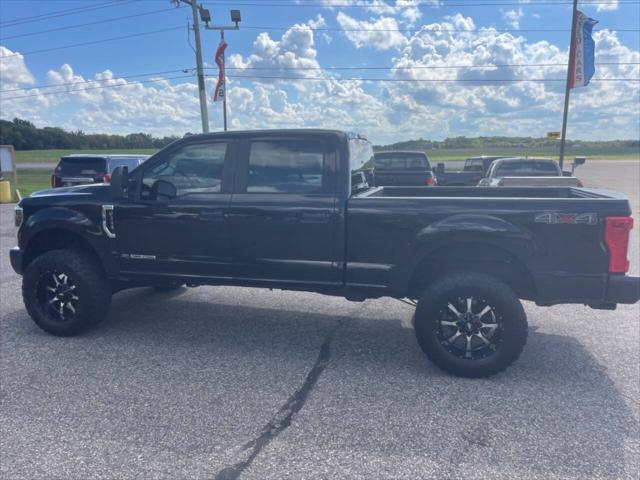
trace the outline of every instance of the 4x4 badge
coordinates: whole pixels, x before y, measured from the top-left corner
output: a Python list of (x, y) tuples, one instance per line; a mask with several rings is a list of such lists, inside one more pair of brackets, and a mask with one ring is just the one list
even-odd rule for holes
[(579, 224), (596, 225), (598, 221), (598, 217), (596, 213), (566, 213), (548, 212), (544, 213), (536, 214), (534, 219), (536, 223), (557, 224)]

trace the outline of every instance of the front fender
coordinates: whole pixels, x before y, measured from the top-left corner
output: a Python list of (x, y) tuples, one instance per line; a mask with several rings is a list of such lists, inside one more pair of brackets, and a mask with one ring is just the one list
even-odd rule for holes
[(100, 259), (107, 273), (112, 273), (116, 267), (111, 254), (112, 246), (110, 240), (105, 234), (101, 225), (101, 211), (96, 205), (96, 213), (92, 211), (90, 215), (81, 211), (65, 207), (50, 207), (39, 210), (29, 215), (19, 230), (19, 248), (24, 252), (28, 251), (30, 244), (34, 238), (40, 234), (46, 235), (46, 232), (62, 231), (71, 232), (84, 240), (90, 246)]

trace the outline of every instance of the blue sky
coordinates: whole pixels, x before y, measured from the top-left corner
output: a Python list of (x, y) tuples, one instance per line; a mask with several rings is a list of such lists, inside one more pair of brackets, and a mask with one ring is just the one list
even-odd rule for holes
[[(543, 135), (546, 131), (560, 129), (562, 82), (477, 83), (477, 79), (505, 79), (564, 78), (572, 6), (564, 0), (387, 0), (241, 0), (234, 2), (201, 0), (217, 23), (229, 23), (229, 8), (239, 8), (242, 14), (241, 30), (227, 33), (229, 75), (299, 78), (229, 79), (229, 107), (233, 128), (323, 126), (365, 131), (378, 142), (420, 137), (437, 139), (455, 135)], [(191, 75), (193, 71), (135, 75), (194, 68), (195, 60), (187, 39), (191, 13), (188, 7), (172, 8), (168, 0), (98, 1), (70, 0), (0, 0), (0, 69), (1, 76), (0, 117), (22, 116), (38, 124), (100, 132), (174, 134), (200, 130), (194, 77), (170, 79), (177, 76)], [(607, 81), (573, 92), (570, 136), (577, 138), (637, 138), (639, 134), (639, 82)], [(639, 78), (640, 4), (631, 0), (602, 0), (597, 4), (578, 7), (600, 22), (596, 27), (597, 62), (596, 78)], [(203, 31), (204, 60), (210, 67), (219, 38), (218, 32)], [(163, 29), (168, 31), (124, 39), (41, 52), (36, 51)], [(507, 65), (543, 64), (541, 67), (451, 68), (462, 65)], [(209, 103), (213, 130), (220, 128), (220, 105)], [(388, 79), (394, 82), (365, 82), (354, 78)], [(207, 79), (208, 96), (213, 94), (214, 78)], [(99, 23), (49, 32), (45, 31), (93, 22)], [(449, 82), (466, 77), (468, 82)], [(354, 67), (376, 67), (357, 71)], [(155, 80), (140, 85), (138, 80)], [(63, 84), (53, 88), (32, 88)]]

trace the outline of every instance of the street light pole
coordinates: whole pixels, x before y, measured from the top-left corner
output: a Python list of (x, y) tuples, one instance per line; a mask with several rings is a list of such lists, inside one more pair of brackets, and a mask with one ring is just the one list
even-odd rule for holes
[[(224, 131), (227, 132), (227, 95), (226, 72), (226, 54), (227, 53), (223, 52), (222, 59), (222, 76), (224, 84), (223, 109), (223, 121)], [(220, 29), (221, 38), (221, 42), (224, 42), (224, 29)]]
[[(208, 30), (219, 30), (221, 35), (221, 45), (224, 41), (224, 34), (225, 30), (239, 30), (239, 22), (241, 21), (240, 10), (231, 10), (231, 19), (234, 24), (233, 26), (219, 26), (209, 25), (207, 21), (204, 27)], [(221, 69), (222, 79), (222, 84), (224, 85), (223, 106), (223, 121), (224, 131), (227, 131), (227, 95), (226, 72), (226, 55), (223, 50), (222, 57), (222, 65)]]

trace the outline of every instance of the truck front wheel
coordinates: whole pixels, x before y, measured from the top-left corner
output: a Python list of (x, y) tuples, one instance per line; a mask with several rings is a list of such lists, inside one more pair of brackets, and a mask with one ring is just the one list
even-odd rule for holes
[(24, 303), (29, 314), (38, 326), (49, 333), (59, 336), (71, 336), (77, 334), (98, 323), (103, 319), (109, 308), (111, 296), (110, 286), (103, 272), (91, 257), (82, 251), (69, 249), (61, 249), (47, 252), (33, 260), (28, 266), (23, 277), (22, 291)]
[(491, 276), (477, 273), (462, 273), (451, 275), (435, 282), (425, 290), (416, 308), (415, 329), (418, 343), (429, 359), (445, 371), (458, 376), (473, 378), (487, 377), (505, 369), (517, 359), (523, 350), (527, 337), (527, 324), (526, 315), (519, 300), (511, 288), (501, 281)]

